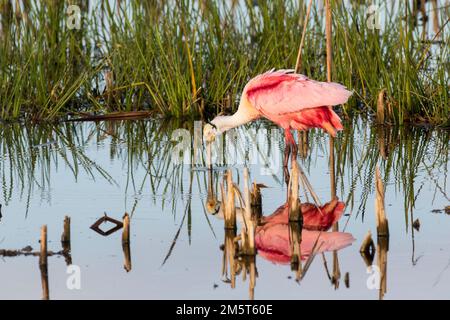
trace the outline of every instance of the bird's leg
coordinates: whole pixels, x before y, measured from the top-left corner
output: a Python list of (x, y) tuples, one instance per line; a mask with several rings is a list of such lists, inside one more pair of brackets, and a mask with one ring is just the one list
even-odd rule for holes
[[(290, 130), (288, 129), (289, 130), (285, 130), (285, 136), (286, 144), (290, 146), (291, 161), (292, 163), (292, 159), (296, 159), (298, 155), (298, 147), (294, 138)], [(286, 165), (287, 165), (287, 161), (285, 160), (286, 161)]]
[(290, 178), (290, 174), (289, 170), (287, 166), (286, 166), (283, 168), (284, 172), (285, 182), (287, 187), (289, 187)]
[(283, 166), (284, 168), (288, 168), (289, 159), (291, 151), (291, 146), (290, 144), (286, 144), (284, 153)]
[(285, 146), (284, 161), (283, 165), (285, 180), (287, 186), (289, 186), (290, 176), (288, 164), (289, 164), (289, 158), (291, 154), (292, 148), (292, 143), (291, 139), (293, 139), (292, 135), (289, 129), (285, 129)]
[(292, 159), (297, 159), (298, 155), (298, 146), (293, 137), (292, 135), (292, 137), (291, 144), (292, 142), (291, 149), (292, 150), (291, 155)]

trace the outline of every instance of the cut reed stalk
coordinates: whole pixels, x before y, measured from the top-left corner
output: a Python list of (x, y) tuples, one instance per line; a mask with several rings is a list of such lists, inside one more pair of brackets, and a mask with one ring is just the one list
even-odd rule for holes
[(375, 246), (373, 241), (371, 232), (369, 230), (363, 241), (360, 249), (360, 253), (365, 255), (368, 257), (372, 256), (372, 258), (375, 251)]
[(127, 212), (123, 217), (123, 227), (122, 240), (122, 244), (129, 244), (130, 242), (130, 218)]
[(302, 231), (302, 227), (301, 223), (297, 222), (289, 222), (289, 239), (290, 243), (291, 261), (291, 270), (296, 273), (296, 279), (298, 282), (301, 278), (303, 272), (302, 259), (301, 251)]
[(385, 237), (379, 237), (377, 243), (377, 251), (378, 253), (377, 258), (377, 262), (380, 272), (380, 274), (379, 299), (382, 300), (387, 291), (387, 262), (389, 246), (389, 238)]
[(131, 252), (130, 243), (123, 243), (122, 246), (123, 251), (124, 255), (124, 268), (128, 274), (130, 271), (131, 273), (132, 267)]
[(309, 150), (309, 142), (308, 138), (309, 136), (309, 132), (307, 131), (298, 131), (299, 149), (300, 158), (304, 160), (307, 159)]
[(223, 269), (227, 270), (229, 266), (231, 280), (231, 288), (235, 289), (236, 285), (236, 277), (237, 271), (236, 269), (238, 261), (236, 259), (236, 254), (237, 244), (235, 241), (236, 234), (236, 230), (230, 229), (225, 229), (225, 238), (224, 251), (225, 261), (228, 266)]
[(377, 123), (380, 124), (384, 124), (385, 122), (385, 109), (386, 111), (385, 101), (386, 89), (382, 89), (379, 93), (377, 103)]
[(63, 233), (61, 237), (61, 241), (63, 245), (63, 248), (66, 244), (67, 245), (70, 247), (71, 239), (71, 218), (68, 216), (66, 216), (64, 220), (64, 222)]
[(262, 216), (262, 199), (261, 188), (265, 187), (264, 185), (253, 183), (252, 186), (251, 196), (251, 200), (252, 216), (256, 218), (258, 225), (260, 221)]
[(242, 255), (256, 255), (255, 236), (257, 224), (257, 219), (252, 213), (251, 196), (249, 186), (249, 173), (248, 168), (244, 168), (244, 199), (243, 218), (244, 224), (241, 228), (242, 250)]
[(49, 292), (48, 269), (48, 260), (47, 237), (47, 227), (46, 225), (41, 228), (40, 241), (40, 250), (39, 265), (41, 274), (42, 292), (43, 292), (42, 299), (45, 300), (49, 300)]
[(47, 265), (48, 261), (47, 246), (47, 227), (46, 225), (41, 228), (40, 241), (40, 266)]
[(224, 206), (224, 211), (225, 229), (236, 230), (236, 218), (235, 195), (235, 190), (232, 175), (232, 171), (228, 170), (226, 173), (225, 179), (227, 187), (226, 197), (221, 199)]
[[(326, 55), (327, 77), (327, 82), (332, 82), (333, 56), (333, 52), (332, 48), (333, 44), (333, 38), (332, 31), (333, 33), (332, 24), (332, 15), (331, 0), (325, 0), (326, 2)], [(331, 197), (333, 200), (336, 196), (336, 187), (335, 170), (334, 141), (334, 137), (330, 137), (329, 147), (330, 151), (330, 179)], [(330, 105), (330, 109), (332, 108)]]
[(255, 256), (252, 256), (248, 258), (249, 260), (249, 271), (250, 275), (249, 288), (249, 296), (250, 300), (254, 300), (255, 298), (256, 276), (257, 277), (256, 258)]
[(350, 288), (350, 276), (349, 272), (346, 272), (345, 276), (344, 277), (344, 281), (346, 288)]
[(378, 237), (389, 237), (389, 232), (388, 221), (386, 217), (385, 206), (385, 197), (384, 188), (379, 167), (377, 166), (375, 175), (376, 185), (376, 194), (375, 209), (376, 219), (377, 231)]
[(289, 204), (289, 221), (302, 223), (303, 217), (302, 217), (300, 200), (299, 199), (299, 167), (296, 159), (292, 159), (292, 165), (290, 179), (288, 194)]
[(64, 220), (63, 232), (61, 238), (61, 242), (63, 250), (63, 254), (67, 265), (72, 265), (71, 248), (71, 218), (67, 215)]

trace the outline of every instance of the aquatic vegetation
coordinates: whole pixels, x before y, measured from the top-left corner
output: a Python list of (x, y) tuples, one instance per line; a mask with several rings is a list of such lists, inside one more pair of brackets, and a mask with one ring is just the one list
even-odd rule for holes
[[(281, 0), (277, 1), (147, 1), (143, 2), (103, 0), (91, 3), (85, 0), (75, 1), (82, 13), (80, 29), (72, 29), (68, 23), (67, 4), (61, 1), (1, 0), (0, 5), (1, 32), (0, 53), (0, 118), (6, 120), (24, 118), (40, 120), (51, 120), (82, 112), (103, 113), (146, 110), (158, 115), (180, 118), (207, 118), (220, 112), (236, 111), (240, 91), (250, 78), (271, 68), (294, 68), (308, 1)], [(387, 121), (398, 124), (417, 121), (448, 125), (450, 66), (448, 62), (450, 29), (448, 8), (438, 5), (434, 14), (435, 1), (428, 2), (426, 14), (433, 18), (433, 23), (418, 19), (422, 14), (414, 6), (415, 1), (396, 2), (380, 0), (381, 30), (368, 25), (367, 4), (351, 5), (345, 1), (333, 1), (333, 80), (344, 84), (355, 91), (355, 96), (342, 110), (348, 117), (362, 109), (375, 114), (379, 93), (385, 89), (385, 110)], [(326, 80), (324, 13), (320, 1), (315, 1), (306, 33), (301, 72), (320, 80)]]

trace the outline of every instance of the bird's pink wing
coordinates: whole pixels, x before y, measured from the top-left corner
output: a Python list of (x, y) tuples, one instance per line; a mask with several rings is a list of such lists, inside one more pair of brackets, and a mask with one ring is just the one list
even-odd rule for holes
[(244, 91), (251, 104), (260, 112), (264, 115), (280, 115), (297, 112), (307, 109), (328, 106), (333, 106), (346, 103), (352, 94), (342, 85), (335, 83), (328, 83), (311, 80), (303, 75), (290, 73), (284, 69), (279, 71), (270, 71), (255, 78), (249, 82)]

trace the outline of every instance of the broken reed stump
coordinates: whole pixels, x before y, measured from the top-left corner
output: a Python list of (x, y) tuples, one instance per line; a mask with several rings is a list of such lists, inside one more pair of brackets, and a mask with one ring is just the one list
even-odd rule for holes
[(222, 197), (222, 202), (224, 207), (224, 211), (225, 229), (236, 230), (236, 217), (235, 196), (235, 192), (232, 177), (232, 171), (228, 170), (224, 179), (226, 182), (226, 197), (224, 191), (223, 184), (221, 185)]
[(291, 262), (291, 270), (296, 272), (296, 280), (298, 281), (302, 278), (303, 269), (301, 261), (301, 251), (302, 231), (302, 227), (301, 223), (297, 222), (289, 222), (289, 238), (290, 242)]
[(48, 260), (47, 249), (47, 226), (45, 225), (41, 228), (40, 241), (40, 258), (39, 263), (42, 267), (42, 265), (47, 265)]
[(420, 231), (421, 224), (419, 219), (416, 219), (413, 224), (413, 228), (417, 231)]
[(66, 263), (68, 266), (72, 264), (71, 251), (71, 218), (67, 216), (66, 216), (64, 220), (64, 222), (63, 233), (61, 237), (62, 251), (65, 258)]
[(224, 253), (224, 258), (223, 260), (224, 264), (223, 271), (223, 275), (227, 277), (228, 275), (228, 268), (229, 266), (230, 274), (231, 288), (235, 289), (236, 285), (236, 278), (238, 261), (237, 256), (237, 242), (235, 241), (236, 235), (236, 229), (225, 229)]
[(380, 282), (379, 299), (382, 300), (387, 291), (387, 255), (389, 248), (389, 238), (387, 237), (379, 237), (377, 241), (377, 264), (379, 268), (380, 272)]
[(249, 271), (250, 275), (249, 290), (249, 298), (250, 300), (254, 300), (255, 296), (254, 298), (256, 283), (257, 270), (256, 267), (256, 258), (257, 257), (253, 256), (249, 258)]
[(61, 237), (61, 241), (63, 245), (68, 244), (70, 247), (71, 237), (71, 218), (68, 216), (66, 216), (64, 220), (64, 224), (63, 233)]
[(378, 237), (389, 237), (389, 232), (388, 221), (386, 217), (385, 206), (385, 195), (384, 188), (379, 167), (377, 165), (375, 176), (376, 174), (376, 194), (375, 209), (376, 219), (377, 231)]
[(123, 251), (124, 255), (124, 268), (128, 274), (132, 269), (131, 254), (130, 244), (129, 242), (127, 243), (123, 243), (122, 246)]
[(123, 229), (122, 240), (122, 244), (129, 244), (130, 242), (130, 218), (127, 212), (123, 217)]
[(361, 246), (360, 251), (362, 257), (367, 267), (371, 266), (373, 262), (376, 249), (375, 250), (375, 245), (373, 241), (371, 232), (369, 231), (365, 237)]
[(248, 256), (240, 257), (238, 261), (239, 263), (240, 269), (238, 273), (241, 272), (242, 274), (242, 280), (244, 283), (247, 279), (247, 274), (249, 277), (249, 298), (250, 300), (254, 300), (257, 274), (256, 261), (256, 257), (257, 256), (253, 255), (252, 256)]
[(47, 226), (45, 225), (41, 228), (40, 243), (40, 252), (39, 265), (41, 273), (41, 278), (43, 294), (42, 300), (49, 300), (49, 295), (48, 272), (48, 268), (47, 235)]
[(111, 104), (113, 98), (114, 86), (114, 75), (112, 71), (109, 70), (104, 73), (105, 87), (105, 93), (107, 100), (108, 104)]
[(385, 112), (386, 108), (385, 103), (386, 89), (382, 89), (379, 93), (378, 95), (377, 104), (377, 123), (380, 124), (384, 124), (385, 122)]
[(384, 160), (387, 160), (388, 152), (388, 150), (386, 144), (386, 127), (384, 126), (378, 125), (376, 129), (377, 135), (377, 139), (379, 152), (381, 156)]
[(309, 132), (307, 131), (298, 131), (299, 148), (299, 152), (301, 159), (305, 160), (308, 156), (309, 148), (308, 142)]
[(262, 216), (262, 201), (261, 188), (265, 188), (266, 186), (261, 184), (253, 183), (252, 185), (251, 198), (251, 202), (252, 216), (254, 216), (257, 221), (258, 225), (260, 223)]
[(298, 165), (297, 161), (293, 158), (292, 165), (291, 174), (288, 193), (289, 219), (290, 222), (297, 222), (302, 223), (303, 217), (302, 217), (300, 200), (299, 199), (299, 174), (300, 174)]
[(126, 214), (123, 217), (123, 225), (122, 242), (122, 246), (124, 254), (125, 259), (124, 268), (127, 272), (130, 272), (132, 268), (131, 261), (130, 239), (130, 218), (128, 213), (124, 213)]
[(251, 195), (249, 187), (249, 173), (248, 168), (244, 168), (244, 185), (243, 214), (243, 224), (241, 227), (241, 241), (242, 239), (241, 254), (244, 255), (251, 256), (256, 254), (255, 241), (255, 237), (256, 229), (258, 222), (257, 218), (253, 215), (251, 199)]

